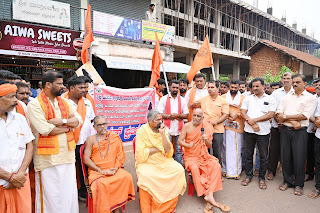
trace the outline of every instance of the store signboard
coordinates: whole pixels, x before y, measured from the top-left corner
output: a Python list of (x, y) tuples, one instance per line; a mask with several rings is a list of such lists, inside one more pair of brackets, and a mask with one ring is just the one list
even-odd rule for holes
[(93, 11), (93, 33), (110, 36), (133, 40), (141, 41), (141, 21), (136, 20), (122, 17), (109, 14), (96, 11)]
[(64, 27), (70, 28), (70, 4), (55, 1), (47, 0), (12, 0), (12, 9), (13, 19), (31, 22), (39, 23)]
[(33, 25), (12, 22), (0, 21), (0, 54), (9, 55), (13, 55), (31, 57), (47, 58), (58, 59), (73, 60), (77, 60), (77, 51), (74, 47), (73, 42), (76, 39), (80, 37), (80, 32), (52, 28)]
[(161, 43), (165, 44), (174, 45), (175, 35), (175, 27), (173, 26), (166, 25), (152, 22), (146, 21), (142, 21), (142, 40), (147, 41), (156, 41), (155, 34), (156, 31), (158, 38), (160, 42)]

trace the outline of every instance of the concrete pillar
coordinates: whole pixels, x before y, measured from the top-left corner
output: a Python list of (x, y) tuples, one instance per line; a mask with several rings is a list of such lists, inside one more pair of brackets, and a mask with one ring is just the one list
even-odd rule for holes
[(239, 12), (238, 20), (235, 20), (237, 27), (238, 31), (235, 35), (234, 44), (234, 50), (232, 51), (239, 52), (240, 52), (240, 39), (241, 41), (240, 34), (240, 30), (241, 24), (239, 20), (240, 20), (240, 14)]
[[(85, 31), (85, 24), (86, 14), (86, 10), (82, 9), (80, 11), (80, 29), (81, 31)], [(87, 10), (88, 4), (88, 0), (81, 0), (81, 8), (86, 8)]]
[(194, 58), (194, 55), (191, 51), (186, 57), (186, 64), (191, 66), (193, 62)]
[(217, 58), (213, 58), (214, 62), (214, 68), (216, 80), (219, 80), (219, 67), (220, 61), (219, 60), (221, 59)]
[(214, 39), (215, 39), (214, 43), (216, 47), (220, 48), (221, 45), (220, 44), (221, 25), (221, 14), (220, 12), (216, 10), (215, 13), (215, 18), (216, 22), (215, 20), (216, 27), (214, 35)]
[(302, 61), (300, 61), (300, 63), (299, 74), (303, 74), (303, 65), (304, 65)]
[(318, 74), (318, 67), (314, 66), (313, 69), (313, 79), (315, 79), (319, 77)]
[[(187, 31), (187, 35), (186, 36), (192, 41), (194, 38), (194, 23), (190, 19), (187, 23), (187, 28), (186, 26)], [(189, 5), (188, 9), (188, 13), (186, 14), (189, 14), (192, 18), (194, 15), (194, 5), (193, 0), (189, 0), (188, 7)]]
[[(162, 0), (151, 0), (150, 3), (155, 4), (155, 11), (154, 11), (156, 14), (156, 20), (157, 18), (156, 22), (159, 23), (163, 24), (162, 21), (162, 14), (163, 16), (162, 11), (163, 9)], [(149, 10), (149, 6), (148, 5), (147, 10)]]
[(233, 63), (233, 78), (240, 79), (240, 62), (239, 60), (235, 60)]

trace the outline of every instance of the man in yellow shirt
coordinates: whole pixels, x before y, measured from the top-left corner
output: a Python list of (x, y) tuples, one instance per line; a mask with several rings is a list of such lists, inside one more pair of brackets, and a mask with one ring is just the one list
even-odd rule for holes
[(229, 110), (229, 105), (226, 99), (219, 96), (219, 81), (208, 81), (208, 93), (210, 94), (201, 98), (192, 105), (193, 108), (201, 107), (204, 112), (204, 121), (207, 121), (213, 125), (214, 131), (212, 144), (213, 150), (213, 155), (219, 159), (220, 166), (222, 163), (222, 157), (223, 135), (225, 130), (223, 122), (228, 118)]
[(153, 212), (162, 213), (175, 212), (179, 194), (184, 194), (186, 187), (185, 173), (182, 166), (172, 158), (173, 152), (173, 145), (170, 143), (168, 131), (162, 122), (162, 117), (160, 112), (155, 110), (150, 110), (147, 115), (148, 123), (139, 128), (136, 135), (136, 150), (135, 154), (136, 162), (136, 170), (138, 178), (138, 185), (140, 189), (140, 204), (142, 213), (148, 213)]

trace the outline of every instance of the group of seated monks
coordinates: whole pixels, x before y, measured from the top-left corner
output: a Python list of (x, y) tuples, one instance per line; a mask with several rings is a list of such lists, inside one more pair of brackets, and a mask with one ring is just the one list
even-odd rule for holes
[[(205, 203), (204, 210), (205, 213), (213, 212), (213, 207), (219, 208), (225, 212), (230, 211), (230, 207), (219, 203), (214, 199), (213, 193), (222, 189), (221, 168), (218, 159), (208, 153), (208, 148), (211, 148), (212, 144), (213, 127), (203, 120), (203, 110), (199, 108), (194, 110), (192, 121), (184, 125), (178, 143), (184, 150), (184, 154), (185, 168), (173, 159), (173, 147), (169, 139), (168, 130), (162, 122), (162, 117), (161, 113), (155, 110), (149, 110), (147, 117), (148, 122), (140, 127), (136, 134), (135, 153), (136, 171), (138, 179), (137, 184), (139, 188), (139, 200), (142, 213), (166, 213), (175, 212), (179, 195), (184, 193), (186, 189), (185, 169), (191, 172), (196, 191), (198, 196), (204, 196)], [(125, 161), (125, 155), (123, 145), (120, 138), (117, 134), (107, 130), (107, 122), (104, 116), (99, 115), (94, 118), (94, 124), (97, 134), (88, 138), (84, 153), (84, 162), (89, 168), (89, 184), (91, 188), (93, 200), (94, 212), (120, 212), (119, 208), (128, 202), (135, 199), (135, 192), (131, 174), (125, 171), (122, 166)]]

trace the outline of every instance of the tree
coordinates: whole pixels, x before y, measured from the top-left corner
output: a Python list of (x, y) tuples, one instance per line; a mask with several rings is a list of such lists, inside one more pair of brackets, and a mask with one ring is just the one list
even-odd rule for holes
[(268, 71), (263, 78), (266, 84), (267, 83), (272, 83), (281, 81), (282, 76), (285, 72), (289, 72), (293, 74), (297, 74), (292, 71), (292, 70), (285, 66), (282, 66), (277, 75), (272, 75), (272, 71)]

